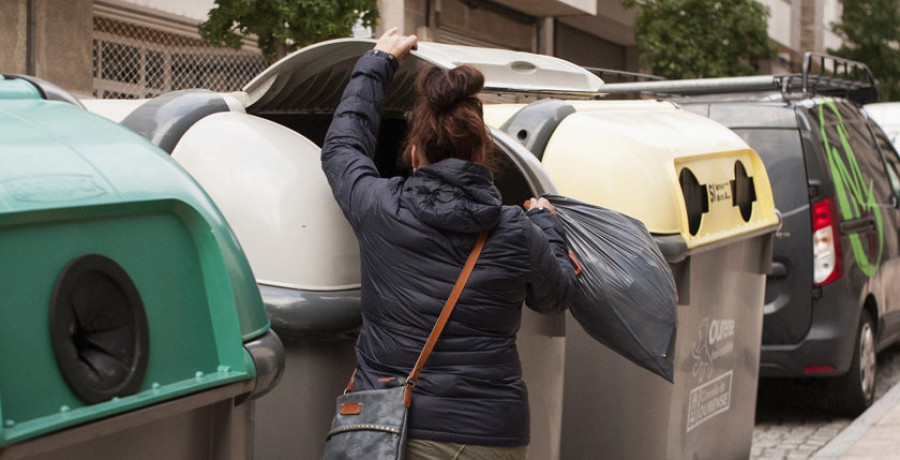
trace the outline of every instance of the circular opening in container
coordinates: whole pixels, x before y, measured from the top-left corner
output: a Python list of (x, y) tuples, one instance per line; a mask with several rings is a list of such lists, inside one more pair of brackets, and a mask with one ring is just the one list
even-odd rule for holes
[(52, 296), (49, 316), (51, 340), (57, 364), (67, 384), (80, 399), (90, 404), (101, 402), (116, 396), (124, 396), (137, 392), (145, 374), (149, 355), (149, 337), (145, 311), (139, 294), (132, 280), (122, 267), (110, 258), (96, 254), (88, 254), (76, 258), (69, 262), (57, 279)]
[(708, 212), (708, 191), (706, 185), (701, 185), (694, 175), (688, 168), (683, 168), (679, 176), (679, 180), (684, 198), (690, 233), (693, 237), (698, 233), (703, 214)]
[(517, 136), (519, 140), (525, 140), (527, 136), (527, 130), (523, 129), (518, 131)]
[(741, 216), (745, 222), (749, 222), (752, 214), (752, 206), (754, 201), (756, 201), (755, 188), (753, 178), (748, 176), (746, 170), (741, 161), (735, 161), (734, 169), (735, 173), (735, 178), (732, 182), (732, 193), (733, 205), (739, 208)]

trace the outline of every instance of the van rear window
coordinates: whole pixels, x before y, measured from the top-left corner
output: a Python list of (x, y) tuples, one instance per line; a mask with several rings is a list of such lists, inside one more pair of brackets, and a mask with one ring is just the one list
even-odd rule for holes
[(803, 155), (800, 134), (797, 129), (762, 129), (732, 129), (759, 154), (766, 168), (773, 191), (776, 208), (783, 212), (808, 205), (807, 176)]

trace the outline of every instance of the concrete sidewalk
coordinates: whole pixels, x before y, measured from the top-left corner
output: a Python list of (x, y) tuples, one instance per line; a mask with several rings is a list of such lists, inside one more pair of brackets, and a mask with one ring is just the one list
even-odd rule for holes
[(837, 436), (814, 455), (812, 460), (847, 460), (900, 459), (900, 383), (897, 383), (865, 412), (848, 426)]

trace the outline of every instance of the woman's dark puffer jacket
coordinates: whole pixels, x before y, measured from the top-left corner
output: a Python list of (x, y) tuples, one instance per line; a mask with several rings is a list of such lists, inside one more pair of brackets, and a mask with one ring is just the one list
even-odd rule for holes
[(409, 416), (410, 438), (490, 446), (522, 446), (529, 442), (529, 417), (527, 396), (515, 343), (523, 301), (536, 312), (560, 312), (566, 309), (574, 283), (574, 272), (568, 260), (563, 228), (547, 210), (530, 210), (527, 217), (520, 207), (504, 206), (487, 167), (451, 158), (417, 170), (410, 178), (380, 178), (372, 159), (385, 88), (396, 70), (386, 58), (368, 53), (358, 61), (331, 125), (322, 150), (322, 164), (334, 195), (358, 237), (362, 268), (361, 292), (363, 323), (356, 348), (358, 364), (355, 388), (359, 390), (378, 388), (380, 377), (405, 377), (414, 364), (480, 232), (490, 231), (484, 250), (414, 390)]

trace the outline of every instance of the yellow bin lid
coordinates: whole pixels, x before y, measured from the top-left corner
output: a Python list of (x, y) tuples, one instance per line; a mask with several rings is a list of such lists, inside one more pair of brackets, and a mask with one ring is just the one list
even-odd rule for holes
[[(621, 212), (642, 221), (652, 233), (659, 235), (681, 234), (689, 249), (724, 241), (731, 238), (773, 230), (778, 224), (767, 174), (759, 156), (735, 133), (710, 119), (679, 109), (670, 103), (654, 101), (572, 101), (575, 112), (563, 119), (553, 132), (543, 153), (542, 162), (560, 194)], [(484, 106), (486, 122), (500, 127), (523, 105), (497, 104)]]

